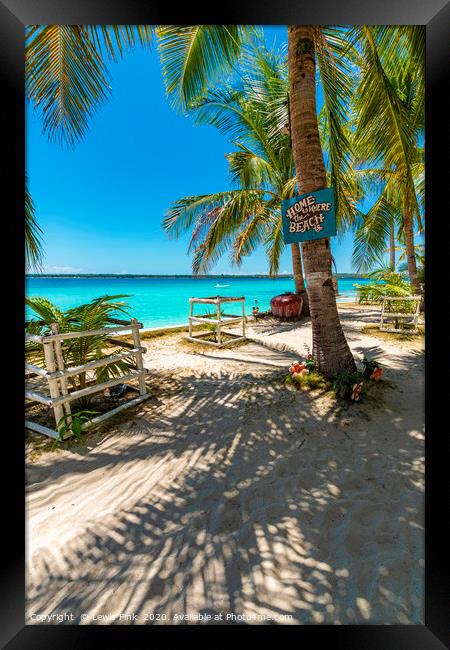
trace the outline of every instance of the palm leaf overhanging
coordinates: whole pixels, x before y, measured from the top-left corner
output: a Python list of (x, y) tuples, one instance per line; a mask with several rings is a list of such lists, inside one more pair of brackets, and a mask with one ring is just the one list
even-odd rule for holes
[(193, 273), (205, 273), (227, 251), (233, 264), (240, 264), (258, 245), (263, 244), (268, 256), (270, 273), (278, 272), (279, 257), (284, 247), (281, 226), (281, 200), (294, 194), (296, 182), (293, 166), (289, 131), (279, 127), (287, 122), (287, 82), (284, 50), (272, 52), (254, 43), (243, 48), (239, 81), (211, 91), (203, 101), (198, 103), (193, 114), (195, 123), (213, 125), (228, 137), (236, 149), (227, 155), (231, 182), (236, 188), (210, 195), (183, 198), (173, 203), (163, 222), (164, 229), (174, 238), (192, 229), (189, 251), (193, 251)]
[(243, 42), (248, 39), (253, 31), (250, 27), (234, 25), (188, 25), (184, 26), (171, 25), (158, 27), (157, 31), (159, 52), (165, 86), (172, 103), (178, 108), (184, 111), (190, 108), (205, 96), (208, 85), (217, 81), (219, 74), (224, 73), (229, 74), (241, 51)]
[(419, 143), (423, 135), (424, 115), (424, 72), (423, 68), (424, 30), (420, 27), (403, 26), (369, 27), (365, 26), (352, 29), (360, 43), (359, 54), (360, 80), (355, 97), (355, 150), (361, 169), (361, 173), (371, 177), (371, 181), (378, 189), (378, 197), (366, 217), (359, 221), (359, 229), (356, 234), (353, 258), (357, 271), (366, 268), (384, 253), (387, 223), (395, 224), (398, 239), (403, 237), (404, 227), (412, 229), (415, 221), (419, 232), (423, 231), (424, 185), (424, 164), (423, 149)]
[(110, 26), (56, 25), (35, 25), (26, 28), (26, 95), (38, 111), (42, 120), (43, 130), (51, 141), (55, 141), (72, 146), (82, 139), (87, 132), (90, 121), (101, 105), (112, 94), (107, 67), (107, 60), (115, 61), (129, 49), (138, 43), (143, 46), (151, 46), (154, 30), (153, 26), (134, 26), (130, 25)]
[[(240, 26), (70, 26), (28, 26), (26, 34), (27, 95), (42, 117), (43, 129), (50, 139), (73, 146), (86, 132), (91, 118), (110, 93), (106, 61), (115, 61), (136, 44), (151, 46), (155, 31), (167, 92), (174, 105), (184, 111), (195, 108), (195, 121), (216, 125), (234, 141), (236, 148), (228, 157), (232, 181), (242, 190), (266, 190), (267, 211), (260, 209), (253, 225), (243, 216), (239, 225), (235, 214), (232, 220), (240, 244), (231, 246), (238, 260), (254, 245), (244, 245), (244, 232), (260, 241), (270, 236), (280, 249), (282, 236), (273, 237), (270, 228), (275, 226), (275, 197), (291, 196), (296, 190), (289, 134), (289, 116), (284, 63), (280, 66), (280, 52), (269, 53), (255, 46), (255, 28)], [(355, 264), (367, 228), (384, 228), (381, 217), (383, 213), (397, 223), (399, 211), (403, 220), (397, 226), (398, 237), (402, 237), (405, 216), (415, 220), (419, 232), (423, 231), (423, 152), (418, 144), (424, 121), (424, 28), (415, 26), (357, 26), (352, 28), (323, 26), (314, 30), (319, 76), (324, 98), (320, 124), (329, 182), (335, 188), (339, 233), (351, 228), (360, 228), (356, 237)], [(399, 200), (393, 202), (387, 195), (386, 175), (379, 183), (374, 205), (365, 217), (357, 207), (365, 189), (360, 174), (381, 168), (392, 175), (391, 185), (397, 183)], [(367, 259), (375, 260), (383, 243), (380, 230), (368, 238)], [(227, 231), (224, 225), (215, 224), (210, 246), (218, 246), (217, 233)], [(233, 205), (220, 213), (224, 222), (239, 202), (236, 196)], [(210, 89), (219, 76), (224, 83), (221, 88)], [(201, 260), (207, 260), (210, 247), (206, 245)], [(290, 164), (289, 180), (282, 176)], [(252, 94), (242, 101), (250, 85)], [(282, 161), (283, 174), (276, 169)], [(199, 232), (205, 232), (205, 222)]]
[[(115, 25), (101, 26), (66, 25), (34, 25), (26, 28), (26, 95), (41, 117), (43, 130), (50, 140), (71, 146), (83, 138), (88, 129), (90, 120), (104, 101), (111, 95), (105, 59), (115, 61), (136, 44), (151, 46), (154, 29), (152, 26)], [(25, 234), (27, 267), (40, 269), (43, 255), (42, 232), (36, 220), (34, 204), (26, 182), (25, 213)]]
[(31, 195), (29, 191), (27, 178), (26, 177), (25, 190), (25, 246), (26, 266), (27, 270), (33, 268), (37, 270), (41, 268), (43, 254), (42, 231), (37, 221), (35, 211), (35, 206)]

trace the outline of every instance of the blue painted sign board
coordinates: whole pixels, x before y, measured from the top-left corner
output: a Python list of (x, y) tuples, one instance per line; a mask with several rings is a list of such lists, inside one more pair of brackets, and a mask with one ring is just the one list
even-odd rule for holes
[(284, 239), (286, 244), (291, 243), (325, 238), (336, 235), (336, 225), (334, 192), (331, 187), (294, 197), (282, 201), (282, 219)]

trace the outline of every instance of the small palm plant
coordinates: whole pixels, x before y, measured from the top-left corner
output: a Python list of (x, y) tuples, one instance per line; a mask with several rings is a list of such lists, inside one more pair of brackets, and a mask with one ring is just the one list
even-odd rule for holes
[[(125, 302), (118, 300), (129, 296), (121, 294), (110, 296), (106, 295), (95, 299), (88, 303), (63, 311), (45, 297), (26, 297), (26, 304), (34, 313), (38, 317), (31, 319), (27, 326), (26, 331), (33, 334), (46, 335), (51, 333), (51, 325), (55, 323), (59, 325), (59, 333), (101, 329), (107, 326), (110, 317), (119, 313), (127, 313), (128, 306)], [(65, 367), (76, 367), (97, 359), (105, 357), (105, 344), (108, 334), (102, 334), (61, 341), (63, 358)], [(92, 370), (95, 383), (102, 383), (113, 377), (117, 377), (129, 370), (133, 364), (133, 360), (130, 354), (130, 358), (112, 362), (100, 368)], [(43, 346), (30, 342), (26, 342), (26, 358), (36, 365), (45, 367)], [(67, 378), (74, 390), (79, 390), (86, 387), (88, 379), (86, 371)], [(90, 396), (79, 399), (79, 407), (86, 408), (90, 403)]]
[[(394, 272), (387, 268), (382, 268), (372, 272), (369, 276), (374, 281), (363, 285), (355, 284), (359, 303), (382, 304), (384, 297), (409, 297), (413, 295), (413, 289), (404, 272)], [(389, 304), (385, 305), (385, 311), (400, 311), (403, 313), (408, 313), (413, 311), (414, 305), (413, 301), (406, 300), (404, 301), (396, 301), (395, 304)]]

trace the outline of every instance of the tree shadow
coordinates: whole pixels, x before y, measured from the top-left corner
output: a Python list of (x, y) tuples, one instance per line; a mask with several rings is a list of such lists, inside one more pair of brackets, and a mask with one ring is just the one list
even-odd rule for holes
[[(141, 408), (133, 420), (119, 422), (116, 432), (81, 460), (60, 459), (30, 495), (30, 513), (35, 499), (40, 512), (50, 489), (65, 509), (78, 493), (87, 512), (80, 532), (63, 543), (38, 545), (30, 557), (27, 614), (73, 612), (80, 623), (82, 615), (135, 612), (145, 622), (144, 615), (169, 617), (155, 623), (174, 623), (174, 614), (206, 612), (227, 615), (292, 615), (285, 623), (423, 623), (423, 491), (423, 438), (420, 424), (409, 408), (411, 400), (421, 399), (419, 383), (413, 395), (387, 391), (350, 408), (337, 408), (334, 400), (313, 400), (306, 393), (287, 391), (275, 372), (256, 382), (254, 376), (188, 377), (177, 378), (173, 394), (165, 401), (165, 409)], [(381, 417), (388, 428), (376, 426)], [(48, 515), (48, 525), (59, 521)]]

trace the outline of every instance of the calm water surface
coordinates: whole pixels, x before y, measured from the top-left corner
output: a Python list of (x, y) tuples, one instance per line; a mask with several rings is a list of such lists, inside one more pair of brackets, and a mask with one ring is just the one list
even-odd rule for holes
[[(261, 311), (268, 309), (273, 296), (293, 289), (293, 280), (289, 278), (244, 278), (223, 276), (219, 278), (193, 278), (175, 277), (171, 278), (145, 277), (91, 277), (87, 278), (65, 277), (28, 277), (26, 284), (26, 292), (28, 296), (45, 296), (63, 310), (89, 301), (102, 295), (129, 294), (130, 315), (141, 321), (145, 327), (154, 327), (187, 323), (190, 297), (203, 297), (220, 294), (226, 296), (246, 296), (246, 313), (250, 314), (253, 306), (257, 304)], [(337, 301), (350, 301), (355, 299), (355, 284), (365, 284), (368, 280), (356, 278), (346, 278), (338, 280), (340, 295)], [(198, 313), (213, 311), (213, 306), (198, 307)], [(26, 318), (30, 318), (31, 314), (27, 309)], [(215, 287), (218, 283), (228, 287)], [(239, 306), (233, 307), (234, 313)]]

